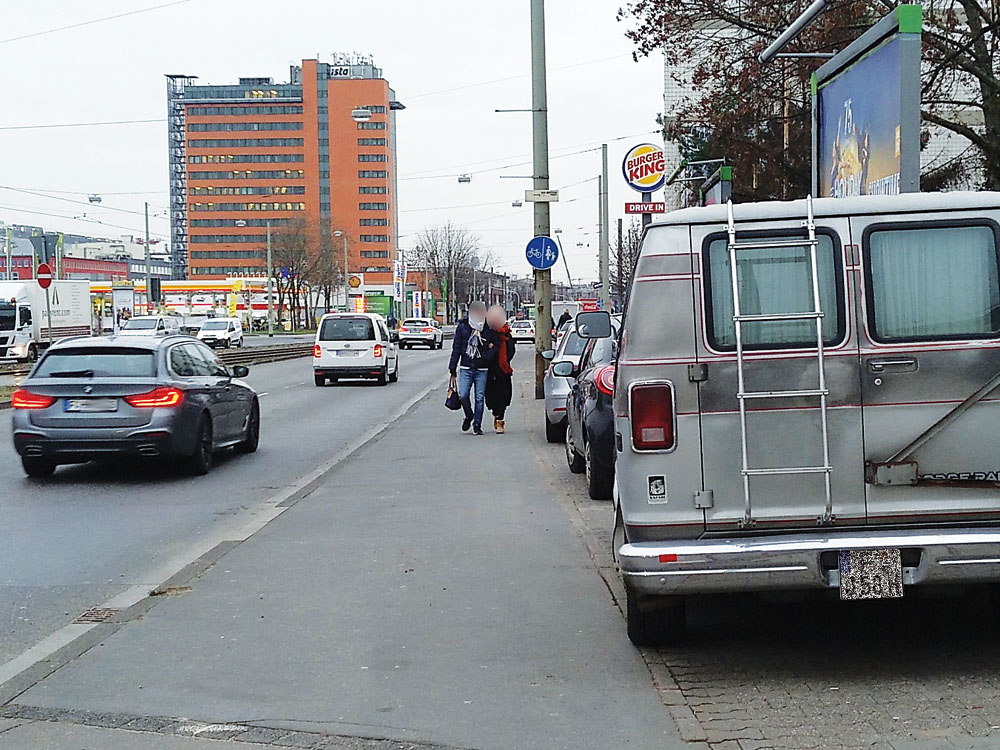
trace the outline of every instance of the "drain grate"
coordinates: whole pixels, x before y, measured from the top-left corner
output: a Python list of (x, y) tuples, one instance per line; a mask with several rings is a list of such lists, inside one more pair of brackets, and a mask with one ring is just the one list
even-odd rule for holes
[(72, 622), (75, 624), (92, 624), (106, 622), (117, 614), (122, 610), (113, 608), (93, 608), (84, 612)]

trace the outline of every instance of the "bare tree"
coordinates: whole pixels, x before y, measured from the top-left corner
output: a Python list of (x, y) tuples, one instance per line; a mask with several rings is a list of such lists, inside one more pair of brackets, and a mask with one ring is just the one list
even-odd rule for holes
[(619, 306), (623, 305), (631, 281), (639, 251), (642, 234), (642, 223), (633, 219), (624, 232), (620, 232), (615, 242), (611, 252), (609, 272), (610, 280), (610, 291), (612, 298), (617, 299)]
[(483, 266), (483, 260), (480, 256), (478, 237), (463, 227), (447, 222), (442, 225), (426, 228), (418, 235), (417, 245), (413, 253), (414, 266), (421, 266), (427, 269), (433, 277), (432, 284), (436, 286), (444, 301), (450, 323), (454, 321), (457, 315), (456, 305), (458, 301), (467, 299), (471, 289), (476, 268)]

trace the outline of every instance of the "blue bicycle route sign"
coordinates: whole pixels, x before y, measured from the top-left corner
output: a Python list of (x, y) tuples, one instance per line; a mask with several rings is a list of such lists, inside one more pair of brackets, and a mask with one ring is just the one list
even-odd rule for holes
[(537, 270), (545, 270), (550, 268), (557, 262), (559, 255), (559, 251), (557, 243), (550, 236), (535, 236), (527, 245), (525, 255), (530, 265)]

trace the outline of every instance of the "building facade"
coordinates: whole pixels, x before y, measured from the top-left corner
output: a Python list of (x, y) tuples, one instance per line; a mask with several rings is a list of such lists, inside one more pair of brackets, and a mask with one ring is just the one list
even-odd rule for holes
[(274, 234), (305, 232), (310, 257), (318, 257), (323, 247), (330, 245), (337, 278), (343, 278), (344, 237), (347, 241), (348, 273), (363, 273), (372, 283), (392, 285), (392, 265), (397, 253), (395, 113), (402, 108), (381, 72), (369, 58), (337, 54), (330, 63), (308, 58), (291, 68), (288, 83), (275, 84), (271, 78), (242, 78), (232, 85), (200, 85), (192, 76), (168, 76), (168, 101), (172, 260), (176, 278), (217, 279), (265, 275), (266, 230), (269, 223)]

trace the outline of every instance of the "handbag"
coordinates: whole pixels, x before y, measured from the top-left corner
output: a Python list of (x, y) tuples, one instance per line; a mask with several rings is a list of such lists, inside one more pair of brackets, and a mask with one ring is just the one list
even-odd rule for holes
[(445, 404), (446, 408), (454, 411), (462, 408), (458, 393), (454, 386), (454, 378), (449, 383)]

